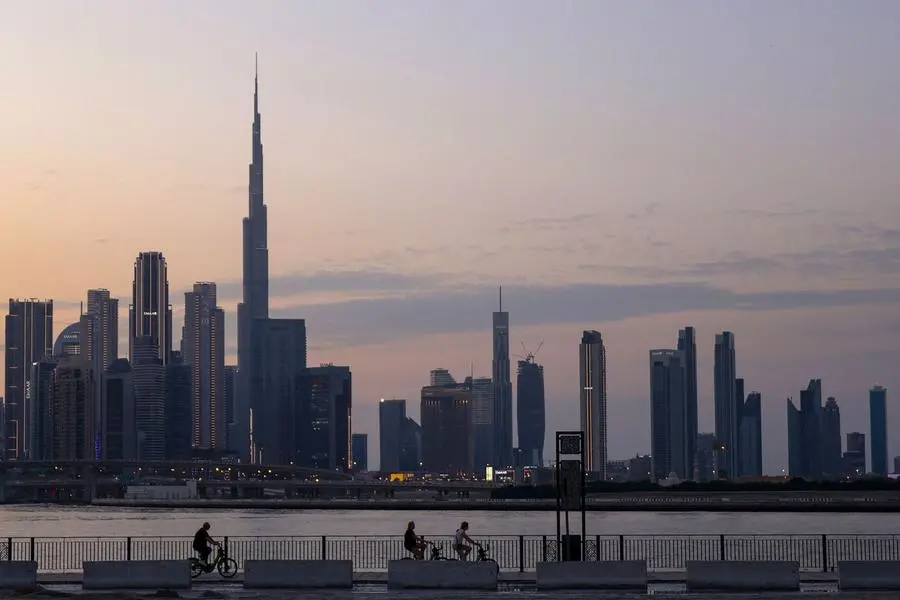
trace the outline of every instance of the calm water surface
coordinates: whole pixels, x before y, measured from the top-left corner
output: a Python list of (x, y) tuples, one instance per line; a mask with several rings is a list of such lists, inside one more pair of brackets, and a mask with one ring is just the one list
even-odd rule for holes
[[(91, 536), (191, 536), (204, 520), (213, 524), (213, 535), (250, 536), (309, 535), (402, 535), (408, 520), (416, 520), (418, 532), (428, 535), (451, 535), (462, 520), (469, 520), (474, 535), (537, 535), (556, 534), (556, 517), (554, 512), (472, 511), (381, 511), (359, 510), (335, 511), (275, 510), (208, 510), (138, 509), (87, 507), (13, 506), (0, 508), (0, 537)], [(588, 512), (587, 531), (591, 535), (714, 534), (900, 534), (900, 514), (783, 513), (623, 512)], [(577, 517), (571, 520), (572, 529), (581, 529)]]

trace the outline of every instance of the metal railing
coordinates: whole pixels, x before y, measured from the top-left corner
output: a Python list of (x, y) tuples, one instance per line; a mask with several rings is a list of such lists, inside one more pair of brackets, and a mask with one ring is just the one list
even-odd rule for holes
[[(554, 536), (478, 536), (477, 540), (488, 546), (490, 557), (496, 560), (501, 570), (522, 572), (535, 569), (538, 562), (560, 560), (560, 549), (575, 553), (585, 560), (646, 560), (650, 570), (681, 570), (689, 560), (797, 560), (804, 571), (834, 571), (839, 560), (900, 560), (900, 535), (881, 535), (597, 535), (560, 544)], [(192, 556), (192, 538), (177, 537), (12, 537), (0, 540), (0, 559), (37, 561), (39, 572), (80, 572), (83, 561), (183, 559)], [(240, 569), (246, 560), (302, 559), (306, 560), (329, 559), (352, 560), (357, 571), (386, 571), (389, 561), (406, 557), (402, 536), (305, 536), (237, 537), (223, 537), (231, 557), (236, 559)], [(452, 537), (428, 537), (430, 541), (442, 546), (446, 556), (452, 555)]]

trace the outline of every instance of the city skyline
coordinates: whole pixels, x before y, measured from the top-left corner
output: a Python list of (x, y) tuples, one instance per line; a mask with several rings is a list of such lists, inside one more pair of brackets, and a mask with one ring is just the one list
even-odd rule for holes
[[(699, 431), (712, 431), (712, 335), (727, 329), (738, 339), (737, 374), (762, 394), (765, 472), (776, 473), (788, 465), (783, 402), (816, 377), (843, 408), (844, 431), (868, 432), (866, 402), (870, 387), (900, 388), (895, 371), (898, 291), (887, 284), (895, 273), (900, 228), (894, 203), (900, 183), (890, 160), (900, 149), (894, 135), (872, 124), (896, 115), (882, 100), (897, 96), (889, 60), (871, 47), (893, 48), (891, 8), (820, 11), (770, 4), (736, 6), (733, 16), (700, 7), (692, 24), (672, 16), (651, 55), (641, 50), (646, 19), (640, 8), (572, 8), (534, 49), (552, 54), (551, 66), (567, 64), (566, 39), (582, 54), (602, 57), (582, 78), (583, 94), (561, 95), (577, 80), (561, 68), (524, 73), (521, 59), (488, 46), (484, 35), (452, 54), (442, 45), (473, 22), (473, 3), (446, 10), (458, 18), (450, 23), (414, 10), (416, 28), (390, 8), (348, 52), (324, 38), (354, 38), (338, 9), (259, 10), (260, 22), (225, 44), (246, 14), (237, 4), (224, 3), (217, 35), (206, 29), (217, 66), (172, 24), (148, 18), (146, 31), (117, 7), (102, 15), (26, 6), (0, 27), (0, 38), (28, 50), (29, 64), (12, 66), (20, 92), (0, 105), (17, 114), (8, 134), (20, 142), (0, 150), (15, 201), (0, 248), (18, 259), (0, 270), (1, 296), (54, 298), (54, 336), (76, 318), (86, 289), (102, 286), (127, 303), (130, 261), (145, 248), (161, 249), (167, 259), (173, 298), (199, 280), (216, 281), (226, 317), (228, 363), (235, 362), (236, 303), (240, 295), (240, 217), (245, 216), (247, 87), (253, 48), (261, 47), (267, 125), (268, 203), (278, 215), (270, 226), (272, 316), (303, 318), (310, 324), (310, 365), (331, 360), (354, 368), (354, 430), (370, 433), (369, 444), (377, 443), (377, 398), (394, 396), (414, 399), (435, 365), (483, 376), (490, 373), (490, 316), (499, 282), (505, 287), (512, 347), (543, 339), (548, 432), (577, 427), (577, 359), (572, 349), (581, 329), (602, 332), (609, 361), (609, 457), (622, 457), (649, 450), (646, 351), (671, 346), (673, 333), (687, 324), (697, 327)], [(398, 82), (415, 71), (388, 53), (362, 51), (417, 28), (435, 38), (417, 58), (481, 95), (441, 100), (441, 84), (422, 74), (412, 95)], [(484, 27), (507, 26), (524, 51), (530, 22), (544, 11), (533, 3), (520, 17), (502, 6), (484, 17)], [(578, 21), (618, 28), (605, 42), (614, 53), (633, 57), (632, 69), (610, 63)], [(102, 51), (71, 37), (73, 31), (101, 33), (130, 22), (133, 40), (109, 39)], [(65, 211), (68, 229), (90, 232), (83, 244), (65, 245), (43, 215)], [(59, 75), (52, 48), (61, 43), (85, 68), (78, 81)], [(715, 76), (726, 76), (722, 60), (742, 66), (745, 86), (730, 92), (715, 85)], [(441, 124), (422, 124), (437, 104), (462, 135), (444, 147)], [(300, 26), (301, 35), (311, 52), (291, 52), (278, 20)], [(140, 52), (140, 40), (169, 36), (174, 43), (152, 58)], [(683, 73), (666, 106), (656, 101), (667, 71)], [(715, 35), (739, 24), (760, 47)], [(45, 102), (49, 81), (70, 91), (65, 105)], [(144, 85), (114, 87), (124, 69), (147, 78)], [(454, 70), (480, 55), (484, 69), (465, 77)], [(500, 163), (490, 155), (515, 145), (527, 149)], [(27, 239), (50, 239), (46, 248), (22, 256)], [(315, 55), (334, 72), (286, 57)], [(97, 115), (91, 108), (101, 90), (112, 108)], [(723, 245), (720, 231), (739, 228), (743, 235)], [(449, 226), (438, 232), (424, 226), (440, 214)], [(792, 25), (783, 29), (764, 25), (763, 13)], [(95, 135), (106, 136), (90, 153), (80, 149)], [(148, 112), (146, 86), (158, 84), (158, 92)], [(492, 109), (528, 95), (507, 114)], [(888, 435), (888, 460), (898, 453), (897, 441)], [(866, 90), (871, 101), (858, 104), (853, 90)], [(373, 71), (392, 84), (373, 87)], [(895, 422), (897, 411), (888, 400), (888, 422)], [(512, 133), (523, 121), (534, 123), (524, 133)], [(862, 26), (869, 45), (857, 47)], [(264, 39), (254, 27), (276, 31)], [(688, 139), (693, 151), (679, 157)]]

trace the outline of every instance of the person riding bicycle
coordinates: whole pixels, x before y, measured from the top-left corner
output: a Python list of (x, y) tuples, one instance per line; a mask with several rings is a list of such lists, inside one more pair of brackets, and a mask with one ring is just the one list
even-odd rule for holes
[(468, 522), (463, 521), (460, 527), (456, 532), (454, 539), (454, 549), (457, 553), (460, 560), (466, 560), (472, 550), (472, 546), (476, 546), (481, 547), (481, 545), (470, 538), (467, 532), (469, 528)]
[(404, 548), (413, 555), (416, 560), (423, 560), (426, 543), (423, 536), (416, 535), (415, 530), (415, 523), (411, 520), (408, 524), (404, 537)]
[(212, 539), (209, 533), (210, 524), (206, 521), (201, 528), (196, 533), (194, 537), (193, 546), (194, 551), (199, 554), (203, 563), (208, 565), (208, 559), (212, 550), (211, 545), (219, 546), (219, 543)]

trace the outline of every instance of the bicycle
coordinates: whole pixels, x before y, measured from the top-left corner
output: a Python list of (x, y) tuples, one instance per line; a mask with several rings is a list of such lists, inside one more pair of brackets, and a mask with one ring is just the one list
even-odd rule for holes
[(193, 557), (190, 558), (191, 578), (196, 578), (205, 573), (211, 573), (216, 569), (223, 578), (230, 578), (235, 576), (237, 572), (237, 562), (233, 559), (228, 557), (227, 548), (218, 543), (215, 559), (211, 563), (205, 564), (199, 558)]
[[(453, 560), (444, 556), (442, 546), (439, 546), (430, 541), (422, 539), (422, 543), (431, 546), (430, 556), (430, 560), (436, 560), (440, 561)], [(414, 556), (405, 556), (400, 560), (425, 560), (424, 553), (424, 547), (421, 553)]]
[(489, 546), (478, 546), (477, 551), (477, 557), (475, 562), (488, 562), (492, 563), (497, 564), (496, 560), (488, 556)]

